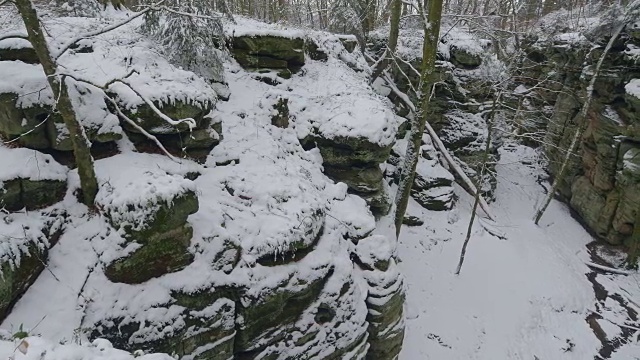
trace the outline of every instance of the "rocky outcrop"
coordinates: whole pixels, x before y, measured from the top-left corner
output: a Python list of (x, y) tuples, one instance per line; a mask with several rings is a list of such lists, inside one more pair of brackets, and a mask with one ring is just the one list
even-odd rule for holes
[[(390, 360), (398, 358), (404, 335), (403, 282), (396, 261), (394, 240), (375, 234), (375, 218), (369, 208), (383, 214), (389, 209), (388, 185), (384, 182), (380, 165), (386, 161), (397, 130), (396, 118), (362, 78), (353, 77), (362, 85), (359, 92), (326, 96), (343, 117), (309, 108), (311, 98), (282, 92), (259, 99), (267, 105), (244, 109), (238, 116), (239, 105), (212, 112), (215, 102), (210, 93), (147, 98), (132, 89), (150, 89), (149, 78), (138, 79), (134, 72), (125, 82), (113, 82), (107, 92), (117, 105), (101, 108), (105, 100), (89, 92), (77, 97), (97, 105), (99, 124), (108, 125), (123, 138), (131, 140), (139, 151), (123, 151), (94, 161), (99, 187), (94, 210), (101, 215), (91, 217), (87, 233), (78, 232), (97, 265), (88, 271), (80, 292), (83, 301), (81, 325), (90, 339), (105, 338), (119, 349), (163, 352), (182, 359), (371, 359)], [(286, 80), (287, 74), (314, 63), (317, 71), (326, 71), (334, 46), (347, 58), (358, 56), (352, 37), (334, 38), (313, 48), (306, 39), (269, 37), (238, 37), (232, 44), (238, 62), (250, 70), (279, 69), (279, 81), (295, 81), (303, 72)], [(0, 285), (10, 290), (9, 302), (13, 302), (43, 268), (47, 246), (30, 249), (15, 272), (0, 265), (9, 283)], [(53, 152), (70, 150), (64, 126), (54, 115), (40, 119), (42, 130), (33, 131), (42, 148)], [(153, 135), (169, 149), (207, 155), (212, 159), (202, 166), (190, 160), (175, 161), (163, 155), (150, 154), (148, 134)], [(16, 202), (41, 179), (18, 173), (4, 181), (6, 202)], [(23, 116), (27, 108), (48, 106), (47, 101), (26, 104), (11, 97), (3, 111), (13, 117)], [(85, 125), (92, 141), (114, 142), (106, 128)], [(221, 117), (232, 129), (233, 141), (221, 142)], [(60, 171), (46, 180), (61, 182), (66, 194), (67, 172)], [(268, 87), (241, 73), (246, 85)], [(315, 97), (326, 97), (316, 88), (305, 89)], [(355, 102), (368, 112), (354, 112), (350, 107)], [(341, 69), (352, 75), (355, 62)], [(78, 187), (76, 175), (72, 171), (70, 185)], [(73, 218), (85, 225), (84, 212)], [(252, 135), (256, 125), (261, 135), (258, 140)], [(13, 134), (18, 137), (26, 130), (21, 127)], [(300, 143), (316, 148), (308, 152)], [(173, 119), (167, 121), (158, 111)]]
[[(633, 50), (640, 46), (638, 40), (631, 35), (632, 29), (626, 29), (605, 59), (601, 73), (594, 89), (594, 97), (586, 119), (577, 116), (584, 103), (587, 83), (591, 76), (583, 76), (583, 72), (593, 67), (603, 52), (601, 47), (590, 52), (590, 42), (575, 43), (570, 36), (558, 36), (532, 43), (527, 60), (531, 68), (530, 78), (540, 78), (551, 72), (562, 87), (555, 86), (561, 92), (554, 96), (550, 90), (536, 96), (554, 106), (544, 141), (546, 154), (549, 159), (549, 170), (552, 176), (557, 173), (577, 127), (583, 125), (586, 129), (580, 141), (577, 156), (571, 158), (570, 166), (559, 188), (560, 195), (567, 201), (591, 231), (599, 237), (613, 244), (629, 244), (640, 239), (631, 239), (640, 205), (638, 180), (640, 173), (637, 167), (635, 157), (640, 148), (640, 133), (637, 126), (640, 120), (633, 83), (640, 77), (640, 64)], [(590, 40), (604, 46), (611, 36), (599, 29), (594, 29), (588, 36)], [(587, 68), (583, 66), (586, 60)]]
[(3, 160), (5, 165), (0, 171), (0, 208), (10, 212), (22, 210), (33, 210), (48, 207), (62, 200), (66, 194), (67, 188), (66, 180), (68, 169), (55, 161), (51, 156), (35, 151), (30, 151), (26, 149), (11, 149), (0, 145), (0, 156)]
[(357, 262), (363, 270), (366, 281), (369, 289), (366, 301), (369, 310), (367, 318), (369, 325), (368, 331), (371, 347), (367, 355), (367, 359), (378, 360), (391, 360), (396, 358), (400, 351), (404, 337), (404, 318), (403, 307), (404, 303), (403, 280), (399, 272), (394, 253), (395, 249), (384, 236), (374, 235), (358, 241), (356, 248), (356, 254)]
[[(96, 203), (115, 229), (122, 233), (125, 240), (124, 246), (136, 245), (133, 251), (128, 251), (122, 256), (113, 260), (105, 269), (106, 277), (113, 282), (131, 284), (138, 284), (163, 275), (181, 270), (193, 261), (193, 254), (188, 251), (193, 231), (186, 218), (198, 210), (199, 204), (191, 181), (180, 176), (167, 174), (160, 170), (142, 169), (144, 159), (135, 157), (122, 169), (136, 179), (128, 181), (125, 179), (115, 180), (101, 173), (101, 167), (119, 166), (113, 158), (97, 161), (98, 176), (109, 182), (100, 188), (96, 198)], [(166, 177), (161, 186), (154, 183), (161, 177)]]
[[(486, 90), (484, 74), (498, 71), (501, 64), (486, 50), (491, 43), (480, 39), (460, 41), (459, 37), (463, 35), (456, 29), (442, 39), (434, 76), (435, 87), (433, 96), (429, 104), (427, 119), (449, 151), (453, 154), (467, 174), (473, 179), (477, 178), (481, 163), (486, 141), (487, 127), (485, 118), (489, 112), (482, 112), (484, 103), (494, 96)], [(418, 100), (414, 91), (419, 81), (422, 64), (422, 52), (423, 32), (406, 25), (401, 31), (400, 41), (401, 49), (397, 54), (405, 61), (399, 61), (392, 74), (398, 89), (409, 95), (415, 105)], [(499, 140), (495, 135), (492, 143), (488, 168), (481, 182), (484, 196), (491, 199), (497, 183), (492, 171), (498, 155)], [(380, 57), (385, 48), (387, 33), (378, 31), (371, 35), (368, 50)], [(401, 116), (405, 116), (410, 112), (402, 100), (391, 90), (387, 90), (388, 96), (394, 103), (396, 113)], [(428, 197), (440, 197), (444, 199), (451, 196), (446, 192), (435, 190)]]
[[(94, 144), (104, 144), (115, 147), (114, 143), (126, 136), (142, 151), (158, 151), (156, 143), (147, 134), (154, 136), (174, 155), (202, 158), (222, 139), (221, 121), (212, 117), (211, 113), (217, 100), (216, 92), (210, 87), (200, 93), (176, 84), (170, 86), (154, 84), (146, 77), (132, 85), (124, 81), (112, 81), (104, 91), (89, 86), (68, 84), (68, 91), (77, 119), (84, 125), (86, 137)], [(59, 113), (52, 111), (54, 101), (53, 96), (40, 65), (23, 56), (9, 59), (8, 50), (0, 43), (0, 65), (12, 76), (0, 85), (0, 137), (25, 147), (57, 153), (63, 158), (73, 150), (69, 133)], [(183, 82), (194, 81), (192, 73), (175, 75)], [(137, 74), (132, 73), (127, 76), (127, 81), (135, 83)], [(175, 87), (174, 94), (166, 94), (162, 92), (170, 92)], [(100, 157), (105, 155), (95, 154)]]
[(391, 204), (383, 179), (383, 175), (380, 164), (386, 161), (390, 154), (391, 146), (381, 146), (372, 142), (365, 138), (355, 138), (339, 137), (332, 139), (318, 138), (313, 139), (322, 154), (325, 168), (325, 174), (336, 181), (346, 183), (351, 191), (367, 200), (374, 213), (379, 214), (385, 214), (389, 211)]
[(414, 182), (411, 192), (411, 196), (422, 206), (427, 209), (437, 211), (448, 210), (453, 207), (454, 199), (454, 192), (453, 185), (454, 177), (435, 160), (429, 160), (421, 157), (418, 162), (415, 175)]

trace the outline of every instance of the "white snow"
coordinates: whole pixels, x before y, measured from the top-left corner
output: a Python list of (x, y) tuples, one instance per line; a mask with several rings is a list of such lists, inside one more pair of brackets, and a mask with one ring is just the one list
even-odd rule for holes
[(31, 336), (24, 339), (12, 341), (4, 340), (0, 341), (0, 357), (12, 360), (122, 360), (173, 360), (173, 358), (164, 354), (136, 354), (134, 355), (121, 350), (114, 349), (110, 343), (103, 339), (96, 339), (91, 343), (86, 345), (70, 344), (59, 344), (40, 337)]
[(0, 40), (0, 49), (15, 49), (32, 48), (32, 47), (29, 41), (25, 39), (19, 38), (10, 38), (6, 39)]
[[(139, 18), (117, 30), (79, 41), (79, 50), (70, 49), (60, 55), (58, 60), (61, 74), (73, 76), (77, 81), (69, 77), (66, 78), (80, 120), (85, 126), (100, 129), (103, 125), (120, 133), (119, 127), (115, 127), (114, 116), (107, 111), (104, 103), (102, 91), (81, 81), (87, 81), (99, 87), (107, 87), (107, 91), (118, 99), (119, 105), (134, 112), (138, 106), (145, 104), (145, 99), (162, 104), (173, 104), (178, 101), (203, 108), (207, 108), (215, 104), (217, 95), (214, 89), (203, 79), (188, 71), (175, 67), (159, 54), (159, 47), (139, 33), (138, 29), (142, 20)], [(27, 64), (17, 61), (7, 61), (0, 66), (0, 93), (13, 93), (18, 95), (17, 105), (24, 108), (40, 104), (53, 105), (54, 99), (40, 64)], [(80, 35), (118, 23), (128, 16), (128, 12), (113, 12), (98, 18), (82, 17), (68, 17), (46, 18), (43, 23), (47, 30), (49, 45), (54, 55), (73, 39)], [(79, 91), (84, 93), (80, 104), (73, 93)], [(5, 33), (0, 30), (0, 37)]]
[(25, 148), (9, 148), (4, 145), (0, 144), (0, 157), (2, 166), (0, 166), (0, 184), (4, 181), (15, 179), (24, 179), (36, 181), (49, 180), (67, 180), (68, 168), (55, 161), (51, 155), (45, 154), (38, 151)]
[(306, 32), (301, 29), (284, 25), (285, 24), (269, 24), (242, 16), (234, 16), (235, 23), (225, 21), (224, 26), (224, 30), (227, 36), (236, 36), (234, 37), (248, 36), (252, 37), (259, 36), (272, 36), (292, 39), (297, 38), (305, 38)]
[[(453, 275), (466, 230), (473, 199), (457, 188), (461, 197), (458, 207), (448, 212), (429, 212), (410, 202), (409, 213), (424, 218), (424, 227), (404, 227), (399, 244), (400, 265), (406, 278), (408, 292), (407, 302), (408, 318), (405, 342), (400, 359), (574, 359), (590, 359), (597, 355), (600, 345), (585, 319), (595, 308), (596, 301), (592, 287), (585, 275), (589, 270), (584, 261), (590, 260), (585, 245), (593, 239), (572, 217), (565, 205), (553, 200), (539, 226), (534, 225), (531, 217), (545, 194), (535, 180), (542, 170), (536, 165), (523, 165), (535, 162), (537, 155), (534, 150), (521, 146), (508, 146), (502, 150), (498, 171), (497, 200), (490, 206), (500, 220), (494, 226), (506, 234), (506, 241), (490, 235), (477, 221), (474, 226), (464, 265), (459, 276)], [(631, 359), (631, 354), (639, 355), (637, 344), (631, 342), (613, 354), (612, 359)], [(631, 282), (640, 280), (638, 273), (628, 277)], [(625, 323), (623, 315), (614, 321)], [(638, 286), (628, 285), (631, 290)]]
[(640, 171), (640, 149), (636, 148), (632, 148), (625, 153), (623, 157), (623, 168), (632, 172), (636, 172)]
[[(127, 360), (134, 356), (114, 349), (104, 339), (88, 343), (82, 329), (112, 318), (123, 318), (125, 323), (143, 322), (131, 345), (176, 333), (187, 326), (185, 308), (171, 302), (175, 290), (189, 293), (225, 286), (245, 287), (247, 297), (263, 299), (270, 291), (296, 291), (331, 274), (318, 298), (285, 332), (295, 341), (307, 333), (317, 332), (318, 343), (309, 348), (297, 346), (285, 349), (289, 358), (322, 357), (367, 334), (365, 298), (370, 294), (386, 299), (404, 283), (397, 279), (404, 273), (407, 296), (405, 343), (400, 359), (592, 359), (601, 346), (584, 318), (596, 310), (607, 314), (599, 324), (614, 338), (626, 319), (621, 307), (609, 302), (598, 310), (591, 283), (586, 279), (588, 255), (584, 245), (593, 240), (572, 217), (566, 206), (553, 201), (539, 227), (530, 218), (544, 194), (536, 181), (543, 171), (535, 164), (533, 150), (519, 146), (504, 147), (498, 170), (497, 200), (491, 207), (499, 219), (498, 223), (476, 223), (461, 276), (453, 275), (466, 228), (472, 199), (457, 187), (459, 206), (451, 211), (430, 213), (411, 201), (408, 213), (424, 219), (424, 226), (403, 228), (397, 250), (385, 217), (377, 225), (364, 200), (347, 192), (346, 184), (335, 184), (322, 174), (322, 159), (318, 149), (303, 151), (298, 139), (313, 133), (328, 138), (359, 137), (382, 146), (393, 144), (399, 122), (386, 98), (375, 94), (367, 83), (367, 71), (353, 71), (365, 63), (360, 54), (347, 54), (336, 36), (318, 44), (331, 55), (327, 63), (308, 60), (302, 72), (276, 86), (266, 85), (232, 63), (226, 70), (232, 96), (210, 115), (223, 121), (224, 139), (211, 153), (204, 165), (121, 149), (122, 153), (96, 162), (96, 172), (101, 185), (96, 204), (118, 222), (139, 226), (160, 201), (169, 201), (188, 191), (197, 192), (200, 210), (188, 218), (194, 233), (189, 250), (195, 261), (182, 270), (136, 285), (113, 283), (106, 278), (103, 267), (133, 249), (102, 215), (90, 213), (72, 195), (79, 185), (78, 174), (55, 162), (50, 156), (31, 150), (0, 147), (0, 181), (17, 178), (69, 180), (70, 188), (64, 202), (55, 207), (68, 213), (65, 233), (50, 251), (47, 268), (18, 302), (2, 326), (15, 332), (21, 324), (33, 335), (42, 334), (53, 342), (29, 336), (25, 355), (14, 341), (0, 341), (0, 358), (29, 359)], [(93, 53), (69, 52), (61, 57), (65, 70), (101, 85), (131, 73), (127, 81), (145, 97), (167, 103), (187, 100), (202, 105), (215, 98), (215, 91), (192, 73), (177, 69), (158, 57), (149, 43), (135, 32), (135, 23), (122, 29), (127, 35), (104, 34), (92, 40)], [(22, 107), (52, 103), (52, 97), (39, 66), (7, 61), (0, 69), (0, 92), (15, 92)], [(0, 223), (2, 257), (18, 260), (29, 244), (49, 245), (37, 226), (50, 212), (4, 214)], [(122, 14), (112, 18), (47, 20), (47, 26), (57, 39), (51, 46), (55, 50), (79, 33), (114, 23)], [(74, 103), (87, 121), (101, 125), (100, 131), (119, 131), (116, 119), (107, 112), (98, 90), (79, 85), (69, 91), (90, 91), (83, 103)], [(226, 27), (231, 34), (253, 36), (314, 37), (306, 32), (277, 25), (266, 25), (239, 17), (237, 26)], [(228, 273), (210, 268), (225, 240), (241, 249), (240, 263)], [(313, 321), (315, 307), (324, 302), (337, 303), (343, 284), (355, 283), (336, 310), (336, 320), (322, 326)], [(638, 299), (640, 278), (636, 272), (621, 280), (613, 275), (597, 275), (600, 282)], [(485, 43), (456, 28), (445, 35), (449, 42), (473, 54), (484, 54)], [(273, 106), (281, 96), (289, 99), (291, 127), (283, 129), (270, 125)], [(399, 254), (400, 263), (391, 258), (388, 271), (356, 271), (349, 255), (355, 252), (370, 264)], [(133, 109), (145, 101), (121, 83), (109, 87), (118, 94), (123, 106)], [(313, 251), (297, 261), (276, 266), (261, 265), (264, 260), (282, 260), (296, 246), (313, 247)], [(237, 304), (224, 299), (190, 315), (207, 317), (219, 313), (224, 306), (249, 305), (246, 297)], [(422, 175), (453, 180), (451, 175), (434, 160), (418, 167)], [(418, 36), (403, 36), (400, 49), (408, 59), (419, 56)], [(479, 115), (452, 113), (452, 120), (466, 123), (464, 130), (484, 135), (482, 125), (470, 130), (469, 123), (478, 123)], [(611, 359), (626, 360), (640, 353), (638, 342), (626, 344), (614, 353)], [(640, 85), (633, 79), (626, 91), (635, 96)], [(143, 360), (170, 359), (163, 354), (136, 357)], [(235, 319), (223, 316), (221, 324), (233, 329)], [(183, 179), (191, 171), (202, 174), (194, 181)], [(486, 229), (504, 233), (506, 241), (492, 236)], [(390, 331), (405, 323), (401, 320), (382, 331)], [(466, 74), (479, 77), (485, 70), (480, 69)], [(624, 157), (627, 168), (632, 154)], [(17, 237), (36, 240), (14, 241)]]
[[(128, 224), (135, 230), (140, 230), (144, 224), (162, 203), (170, 204), (175, 198), (195, 189), (193, 182), (178, 174), (173, 173), (169, 170), (165, 170), (170, 162), (164, 155), (142, 154), (130, 152), (113, 156), (95, 162), (96, 175), (99, 183), (99, 189), (95, 201), (98, 206), (109, 215), (114, 224), (123, 226)], [(180, 165), (186, 169), (198, 169), (197, 165), (184, 159)]]
[(640, 99), (640, 79), (632, 79), (629, 83), (625, 85), (625, 89), (626, 93)]

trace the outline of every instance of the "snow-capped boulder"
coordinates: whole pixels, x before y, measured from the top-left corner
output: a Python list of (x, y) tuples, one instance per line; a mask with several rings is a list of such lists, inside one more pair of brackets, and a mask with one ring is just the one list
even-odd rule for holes
[(435, 160), (429, 160), (422, 157), (419, 158), (414, 179), (414, 183), (411, 192), (411, 196), (422, 206), (427, 209), (437, 211), (448, 210), (452, 208), (454, 203), (454, 194), (453, 185), (454, 177)]
[(33, 48), (28, 40), (20, 38), (12, 38), (8, 39), (0, 40), (0, 61), (21, 61), (25, 63), (34, 64), (39, 63), (39, 60)]
[(62, 200), (66, 192), (67, 186), (66, 182), (68, 169), (54, 160), (51, 156), (37, 151), (20, 148), (13, 149), (0, 145), (0, 157), (3, 161), (3, 165), (0, 169), (0, 207), (10, 211), (16, 211), (24, 208), (32, 210), (49, 206)]
[[(194, 191), (193, 183), (180, 175), (170, 174), (165, 170), (149, 165), (158, 156), (130, 153), (96, 161), (97, 177), (102, 184), (96, 197), (96, 204), (109, 219), (112, 225), (119, 230), (130, 246), (133, 241), (136, 247), (124, 256), (112, 262), (106, 269), (106, 276), (114, 282), (141, 283), (164, 274), (181, 270), (193, 260), (193, 256), (188, 250), (193, 231), (187, 220), (188, 216), (198, 210), (198, 199)], [(122, 173), (129, 174), (126, 178), (118, 175)]]

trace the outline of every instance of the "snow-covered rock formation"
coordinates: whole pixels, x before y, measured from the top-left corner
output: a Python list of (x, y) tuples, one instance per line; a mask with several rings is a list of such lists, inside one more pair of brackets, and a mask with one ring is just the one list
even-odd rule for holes
[[(110, 348), (168, 354), (184, 359), (396, 359), (404, 336), (404, 283), (396, 263), (395, 242), (375, 219), (389, 211), (390, 201), (380, 164), (386, 162), (400, 124), (388, 100), (369, 88), (362, 55), (354, 52), (354, 39), (322, 33), (307, 33), (240, 19), (227, 27), (231, 57), (226, 62), (227, 91), (169, 63), (156, 51), (154, 43), (139, 33), (136, 20), (116, 31), (87, 38), (59, 57), (77, 114), (90, 138), (100, 188), (92, 210), (77, 202), (79, 183), (64, 126), (50, 109), (54, 100), (42, 71), (27, 43), (0, 42), (0, 135), (12, 145), (0, 145), (0, 200), (5, 213), (0, 224), (0, 241), (3, 326), (18, 338), (37, 334), (67, 345), (57, 346), (33, 336), (2, 347), (0, 357), (33, 358), (35, 352), (78, 358), (130, 358), (127, 354)], [(126, 15), (118, 12), (99, 19), (68, 17), (45, 20), (55, 51), (79, 34), (118, 22)], [(161, 153), (156, 138), (174, 157)], [(145, 359), (165, 359), (164, 355), (146, 355)], [(71, 338), (86, 346), (70, 345)]]

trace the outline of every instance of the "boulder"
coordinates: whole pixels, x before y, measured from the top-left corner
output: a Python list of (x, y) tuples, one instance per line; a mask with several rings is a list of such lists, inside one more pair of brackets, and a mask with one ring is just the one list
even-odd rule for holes
[(379, 167), (380, 166), (360, 167), (355, 167), (343, 168), (328, 166), (324, 166), (324, 173), (336, 182), (345, 182), (351, 190), (360, 193), (374, 193), (380, 191), (383, 187), (383, 174)]
[(233, 52), (234, 57), (243, 68), (268, 69), (286, 69), (288, 66), (288, 61), (274, 58), (268, 56), (264, 56), (252, 54), (249, 51), (240, 49), (234, 49)]
[[(56, 244), (62, 232), (60, 219), (64, 214), (53, 212), (47, 215), (39, 214), (12, 214), (4, 216), (3, 238), (0, 239), (3, 251), (2, 260), (0, 260), (0, 321), (4, 320), (9, 314), (13, 306), (35, 281), (48, 262), (48, 249)], [(41, 221), (38, 225), (37, 220)]]
[(458, 66), (469, 69), (476, 68), (481, 65), (482, 61), (481, 57), (477, 54), (473, 54), (463, 49), (453, 46), (452, 45), (450, 52), (451, 62)]
[(405, 216), (403, 219), (402, 223), (405, 225), (412, 227), (418, 226), (422, 226), (424, 223), (424, 221), (418, 217), (414, 216)]
[(17, 211), (24, 208), (24, 204), (22, 200), (22, 190), (21, 183), (20, 179), (15, 179), (13, 180), (3, 181), (0, 187), (0, 208), (10, 211)]
[(356, 36), (346, 36), (342, 37), (339, 37), (340, 40), (342, 44), (349, 53), (353, 53), (353, 51), (355, 51), (358, 46), (358, 40), (354, 37)]
[(418, 162), (411, 192), (412, 197), (423, 207), (429, 210), (438, 211), (448, 210), (453, 207), (454, 199), (454, 191), (452, 184), (455, 178), (435, 160), (429, 160), (421, 157)]
[(47, 207), (59, 202), (64, 198), (67, 189), (67, 185), (66, 181), (56, 180), (33, 180), (16, 178), (2, 182), (0, 186), (0, 208), (10, 211), (18, 211), (22, 209), (33, 210)]
[(35, 51), (28, 40), (14, 38), (16, 39), (7, 39), (0, 41), (0, 61), (20, 61), (31, 64), (36, 64), (40, 62)]
[[(26, 147), (37, 149), (45, 149), (50, 147), (50, 143), (46, 133), (46, 124), (42, 122), (45, 121), (49, 115), (49, 111), (43, 108), (38, 106), (22, 109), (16, 106), (18, 95), (11, 93), (2, 93), (0, 96), (0, 134), (6, 138), (11, 140), (19, 137), (18, 143)], [(53, 113), (52, 118), (56, 118), (60, 116)]]
[(232, 52), (237, 59), (239, 53), (241, 58), (245, 55), (258, 56), (264, 58), (270, 58), (287, 62), (287, 67), (299, 67), (304, 65), (304, 39), (300, 38), (288, 38), (268, 35), (262, 36), (242, 36), (234, 37), (232, 41)]
[(105, 274), (110, 281), (131, 284), (139, 284), (165, 274), (182, 270), (193, 261), (194, 256), (188, 250), (193, 231), (189, 225), (184, 226), (161, 233), (157, 233), (153, 237), (145, 239), (145, 244), (127, 256), (112, 263), (105, 270)]
[(351, 166), (379, 164), (385, 162), (389, 156), (392, 145), (386, 146), (381, 146), (372, 142), (365, 138), (358, 138), (336, 137), (332, 139), (326, 139), (317, 137), (313, 139), (319, 148), (323, 158), (323, 164), (338, 167), (347, 167)]
[(21, 181), (22, 193), (21, 191), (22, 205), (28, 210), (32, 210), (47, 207), (61, 201), (65, 196), (67, 189), (67, 185), (66, 181), (52, 180), (34, 180), (22, 179)]
[(441, 187), (436, 187), (423, 190), (412, 190), (411, 193), (412, 197), (423, 207), (428, 210), (439, 211), (449, 210), (453, 207), (454, 201), (454, 189), (450, 186), (445, 186)]
[[(224, 289), (212, 289), (194, 293), (177, 293), (173, 295), (175, 305), (159, 304), (155, 307), (140, 310), (133, 317), (123, 318), (107, 318), (98, 320), (93, 326), (91, 338), (104, 338), (113, 343), (114, 347), (131, 351), (142, 350), (150, 352), (162, 352), (174, 355), (179, 358), (189, 358), (213, 360), (225, 360), (233, 357), (234, 349), (234, 326), (235, 302), (226, 297), (229, 293)], [(150, 323), (145, 317), (154, 315), (146, 314), (171, 306), (178, 306), (183, 310), (175, 314), (170, 322), (160, 320)], [(163, 334), (161, 338), (150, 339), (138, 336), (135, 333), (148, 333)]]
[[(195, 213), (199, 207), (197, 195), (192, 191), (186, 191), (185, 193), (177, 194), (170, 201), (162, 200), (152, 207), (153, 213), (144, 222), (141, 227), (134, 229), (129, 223), (125, 223), (123, 227), (126, 233), (125, 237), (136, 241), (142, 244), (154, 241), (159, 238), (162, 239), (169, 232), (180, 228), (187, 223), (187, 219), (189, 215)], [(118, 229), (121, 225), (116, 221), (112, 221), (113, 225)], [(150, 205), (141, 205), (144, 206), (152, 206)]]

